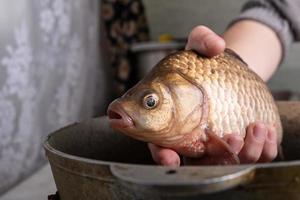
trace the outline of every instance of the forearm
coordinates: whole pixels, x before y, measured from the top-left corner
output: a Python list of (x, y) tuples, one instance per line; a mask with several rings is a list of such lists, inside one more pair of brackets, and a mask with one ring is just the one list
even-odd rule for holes
[(253, 71), (255, 71), (264, 81), (268, 81), (277, 68), (281, 59), (282, 53), (282, 49), (281, 44), (277, 36), (273, 30), (266, 26), (258, 22), (253, 21), (249, 20), (242, 20), (232, 25), (223, 35), (227, 47), (234, 50), (240, 55)]

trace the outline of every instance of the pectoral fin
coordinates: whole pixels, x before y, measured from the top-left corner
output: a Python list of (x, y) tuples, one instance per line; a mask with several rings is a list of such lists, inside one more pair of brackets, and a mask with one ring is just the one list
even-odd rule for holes
[(205, 143), (205, 154), (203, 157), (199, 158), (186, 158), (184, 159), (184, 163), (188, 165), (225, 165), (240, 164), (240, 161), (236, 153), (234, 153), (230, 146), (221, 138), (218, 136), (213, 132), (207, 129), (206, 133), (208, 137), (208, 141), (206, 142)]

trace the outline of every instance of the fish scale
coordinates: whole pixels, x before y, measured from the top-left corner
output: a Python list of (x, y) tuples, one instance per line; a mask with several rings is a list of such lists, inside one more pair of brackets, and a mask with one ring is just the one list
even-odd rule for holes
[(206, 58), (201, 56), (193, 51), (180, 51), (166, 58), (160, 63), (160, 67), (178, 71), (190, 81), (203, 89), (208, 98), (209, 112), (208, 122), (211, 129), (221, 137), (230, 133), (237, 133), (245, 136), (246, 126), (253, 122), (258, 121), (271, 125), (275, 125), (279, 136), (278, 139), (280, 141), (282, 137), (281, 123), (279, 118), (278, 111), (273, 98), (269, 90), (263, 81), (253, 72), (249, 69), (245, 63), (229, 50), (224, 51), (226, 52), (212, 58)]

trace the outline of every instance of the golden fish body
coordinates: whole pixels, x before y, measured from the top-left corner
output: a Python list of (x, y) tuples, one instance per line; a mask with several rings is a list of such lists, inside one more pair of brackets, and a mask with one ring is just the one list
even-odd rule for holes
[(279, 136), (277, 140), (281, 141), (282, 131), (278, 110), (273, 98), (267, 86), (261, 78), (247, 67), (247, 66), (235, 53), (228, 49), (222, 54), (211, 58), (199, 57), (195, 52), (189, 51), (183, 51), (175, 54), (164, 60), (158, 68), (168, 68), (175, 70), (191, 82), (199, 87), (207, 98), (208, 112), (208, 126), (222, 138), (225, 134), (236, 133), (245, 136), (246, 128), (250, 123), (258, 121), (271, 125), (275, 125)]
[[(148, 75), (135, 86), (120, 98), (116, 100), (109, 106), (108, 113), (112, 127), (117, 129), (134, 138), (166, 147), (171, 148), (186, 156), (193, 157), (199, 157), (206, 153), (206, 142), (211, 138), (222, 138), (224, 135), (233, 133), (245, 136), (247, 126), (253, 122), (262, 122), (268, 125), (272, 125), (276, 128), (278, 135), (278, 145), (281, 141), (282, 137), (282, 129), (278, 111), (273, 98), (266, 84), (253, 72), (248, 67), (235, 53), (227, 49), (225, 52), (217, 56), (210, 58), (203, 57), (193, 51), (180, 51), (168, 56), (157, 64)], [(208, 137), (208, 132), (213, 133), (214, 137)]]

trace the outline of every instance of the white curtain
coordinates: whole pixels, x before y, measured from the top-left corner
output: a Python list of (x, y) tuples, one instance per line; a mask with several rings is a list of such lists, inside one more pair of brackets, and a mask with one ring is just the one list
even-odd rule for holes
[(100, 107), (106, 101), (102, 98), (106, 95), (104, 75), (100, 65), (99, 50), (99, 0), (0, 0), (0, 125), (0, 194), (23, 177), (29, 174), (45, 162), (44, 153), (42, 149), (42, 143), (48, 133), (68, 124), (81, 119), (91, 117), (95, 107)]

